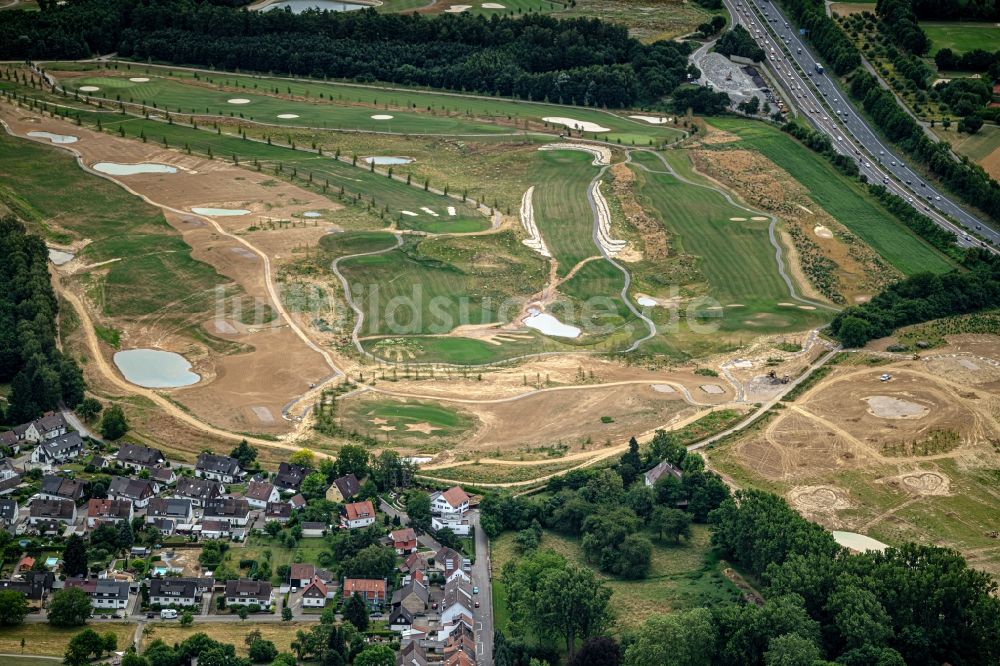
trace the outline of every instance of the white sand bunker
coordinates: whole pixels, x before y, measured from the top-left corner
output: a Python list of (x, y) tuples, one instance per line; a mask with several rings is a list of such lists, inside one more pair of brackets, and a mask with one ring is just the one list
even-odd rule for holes
[(139, 83), (143, 83), (148, 82), (151, 80), (147, 77), (132, 77), (128, 79), (130, 82)]
[(37, 138), (43, 138), (47, 139), (54, 144), (70, 144), (79, 141), (77, 136), (57, 134), (43, 131), (29, 131), (26, 136)]
[(630, 119), (640, 120), (651, 124), (658, 125), (665, 124), (672, 121), (674, 119), (660, 116), (634, 115), (629, 115)]
[(532, 200), (533, 196), (534, 186), (532, 186), (523, 194), (520, 210), (520, 220), (522, 225), (529, 237), (522, 240), (522, 243), (544, 257), (551, 257), (551, 254), (546, 245), (535, 223)]
[(543, 117), (543, 121), (555, 124), (560, 124), (572, 129), (581, 130), (587, 132), (608, 132), (611, 130), (598, 124), (586, 121), (582, 121), (571, 118), (563, 117)]
[(748, 369), (753, 367), (752, 361), (744, 359), (734, 359), (731, 363), (732, 367), (740, 369)]
[(721, 394), (726, 393), (724, 389), (718, 385), (714, 384), (704, 384), (700, 386), (700, 389), (706, 393), (711, 394)]
[(460, 13), (466, 11), (472, 7), (469, 5), (450, 5), (448, 9), (444, 10), (445, 12), (450, 13)]
[(284, 114), (279, 114), (278, 113), (277, 118), (282, 119), (295, 119), (299, 118), (299, 115), (290, 113), (282, 113)]
[(192, 207), (192, 212), (202, 215), (218, 217), (241, 216), (251, 213), (251, 211), (247, 209), (231, 209), (223, 208), (201, 207)]
[(303, 217), (310, 218), (318, 218), (322, 217), (322, 213), (315, 211), (308, 211), (303, 213)]
[(177, 168), (168, 165), (152, 163), (129, 164), (125, 164), (109, 162), (100, 162), (93, 165), (93, 169), (102, 173), (122, 176), (152, 173), (163, 173), (172, 174), (177, 173)]
[(481, 7), (487, 9), (505, 9), (506, 7), (502, 4), (490, 2), (482, 3)]
[(91, 85), (80, 86), (79, 90), (82, 92), (95, 92), (100, 90), (100, 87)]
[(539, 150), (543, 151), (564, 150), (576, 150), (591, 153), (595, 158), (593, 164), (597, 166), (609, 165), (611, 161), (611, 152), (609, 148), (586, 144), (567, 143), (563, 144), (548, 144), (540, 147)]
[(889, 419), (912, 419), (921, 418), (929, 413), (929, 409), (923, 405), (890, 396), (877, 395), (864, 398), (868, 405), (868, 412), (877, 417)]
[(752, 216), (754, 217), (749, 218), (754, 221), (765, 221), (769, 220), (769, 218), (765, 216)]
[(815, 310), (816, 308), (817, 307), (806, 305), (799, 305), (798, 308), (802, 310)]
[(747, 217), (730, 217), (729, 220), (734, 222), (741, 221), (747, 221)]
[(653, 307), (659, 305), (658, 301), (648, 296), (644, 295), (637, 295), (636, 302), (640, 305), (644, 307)]
[(833, 234), (831, 230), (823, 225), (818, 225), (814, 227), (814, 232), (817, 237), (824, 238), (833, 238)]
[(832, 536), (837, 543), (842, 546), (856, 552), (873, 551), (881, 552), (888, 548), (888, 545), (865, 535), (851, 532), (833, 531)]
[(252, 406), (251, 410), (260, 422), (269, 424), (274, 423), (274, 418), (269, 408), (262, 406)]
[(945, 495), (949, 494), (950, 480), (944, 475), (934, 472), (918, 472), (909, 474), (901, 475), (898, 479), (904, 489), (917, 494), (926, 495)]
[(606, 200), (601, 192), (601, 187), (602, 181), (598, 180), (594, 184), (591, 191), (592, 196), (597, 212), (598, 234), (598, 241), (603, 250), (609, 257), (613, 257), (623, 250), (627, 247), (628, 242), (624, 240), (620, 240), (612, 238), (610, 229), (611, 221), (610, 209)]
[(249, 104), (251, 100), (244, 98), (232, 98), (227, 100), (229, 104), (240, 105)]
[(419, 215), (415, 212), (407, 210), (401, 210), (400, 212), (404, 215), (415, 217)]
[(370, 116), (371, 119), (376, 120), (390, 120), (394, 117), (392, 115), (384, 114), (377, 114)]
[(427, 214), (432, 216), (435, 217), (439, 217), (438, 213), (427, 207), (421, 207), (420, 210)]
[(557, 337), (575, 338), (580, 336), (581, 330), (577, 327), (562, 323), (552, 315), (545, 313), (533, 311), (530, 315), (524, 318), (522, 322), (525, 326), (539, 331), (546, 335)]
[(793, 303), (787, 302), (780, 302), (776, 305), (783, 307), (793, 307), (797, 306)]
[(667, 384), (652, 384), (651, 387), (654, 391), (662, 393), (675, 393), (676, 391), (673, 387)]
[(456, 208), (453, 206), (449, 206), (448, 205), (447, 210), (449, 216), (456, 216), (457, 214)]

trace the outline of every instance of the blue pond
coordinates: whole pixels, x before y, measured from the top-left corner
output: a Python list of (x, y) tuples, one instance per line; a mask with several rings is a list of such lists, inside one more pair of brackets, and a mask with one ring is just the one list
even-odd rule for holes
[(187, 386), (197, 383), (201, 378), (198, 374), (191, 372), (191, 364), (182, 356), (177, 353), (150, 349), (133, 349), (115, 353), (114, 362), (127, 380), (134, 384), (148, 388), (171, 388)]

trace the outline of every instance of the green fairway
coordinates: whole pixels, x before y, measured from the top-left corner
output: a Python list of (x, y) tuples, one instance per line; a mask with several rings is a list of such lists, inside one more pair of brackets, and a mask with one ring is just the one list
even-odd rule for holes
[(319, 242), (320, 248), (327, 253), (327, 258), (333, 259), (339, 257), (376, 251), (392, 247), (395, 243), (395, 239), (391, 234), (383, 232), (347, 232), (339, 234), (328, 234), (322, 237)]
[(437, 403), (384, 399), (375, 400), (360, 399), (343, 401), (339, 415), (345, 428), (350, 431), (362, 432), (374, 437), (387, 436), (396, 439), (419, 441), (457, 437), (469, 431), (475, 423), (474, 417)]
[[(101, 89), (84, 94), (150, 106), (155, 102), (159, 110), (187, 114), (216, 115), (251, 120), (280, 127), (307, 126), (331, 129), (349, 129), (414, 134), (504, 135), (523, 131), (528, 121), (537, 129), (544, 129), (545, 117), (561, 117), (594, 124), (601, 128), (585, 135), (623, 144), (648, 145), (650, 141), (667, 142), (684, 136), (680, 129), (627, 118), (628, 112), (611, 113), (590, 108), (441, 92), (413, 90), (299, 79), (295, 80), (214, 72), (192, 72), (136, 63), (114, 63), (109, 70), (93, 65), (94, 77), (66, 77), (60, 82), (72, 91), (84, 86), (96, 86)], [(548, 132), (566, 131), (563, 125), (549, 124)], [(47, 69), (57, 73), (63, 66), (53, 62)], [(391, 119), (375, 120), (372, 115), (392, 115)], [(231, 104), (230, 99), (247, 99), (249, 103)], [(131, 82), (129, 78), (149, 78), (149, 82)], [(298, 118), (277, 118), (290, 113)]]
[(922, 22), (918, 23), (931, 40), (931, 49), (929, 56), (933, 57), (936, 52), (943, 48), (948, 48), (958, 53), (963, 53), (976, 49), (980, 49), (992, 52), (1000, 48), (1000, 25), (989, 22)]
[(820, 206), (868, 244), (888, 262), (907, 275), (922, 271), (945, 272), (952, 268), (950, 261), (912, 232), (874, 200), (858, 182), (842, 175), (827, 161), (776, 128), (760, 123), (734, 119), (712, 118), (711, 124), (741, 137), (741, 143), (725, 144), (734, 148), (749, 148), (760, 152), (801, 183)]

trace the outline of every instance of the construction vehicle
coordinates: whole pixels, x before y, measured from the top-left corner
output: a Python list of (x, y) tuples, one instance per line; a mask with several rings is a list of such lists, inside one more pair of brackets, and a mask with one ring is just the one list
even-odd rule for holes
[(767, 376), (772, 382), (777, 383), (786, 384), (790, 381), (790, 377), (788, 375), (784, 375), (780, 377), (778, 377), (775, 371), (773, 370), (768, 372)]

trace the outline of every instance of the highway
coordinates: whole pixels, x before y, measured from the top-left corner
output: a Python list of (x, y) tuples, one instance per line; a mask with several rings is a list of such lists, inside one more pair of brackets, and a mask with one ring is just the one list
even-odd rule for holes
[[(1000, 245), (1000, 233), (969, 213), (907, 166), (900, 154), (882, 141), (826, 73), (817, 73), (816, 64), (821, 62), (800, 37), (798, 32), (776, 6), (765, 0), (723, 0), (735, 23), (743, 25), (767, 54), (766, 66), (773, 80), (783, 89), (782, 96), (791, 104), (816, 128), (829, 136), (837, 151), (854, 159), (869, 182), (881, 183), (892, 192), (906, 200), (940, 226), (956, 234), (961, 247), (981, 245), (997, 252), (996, 246)], [(990, 247), (974, 236), (979, 235), (995, 247)]]

